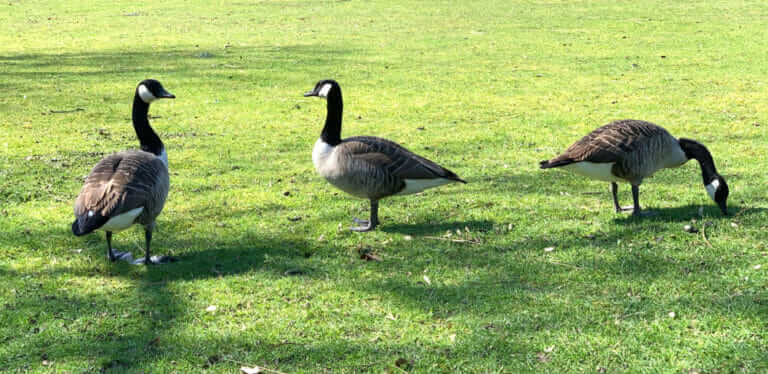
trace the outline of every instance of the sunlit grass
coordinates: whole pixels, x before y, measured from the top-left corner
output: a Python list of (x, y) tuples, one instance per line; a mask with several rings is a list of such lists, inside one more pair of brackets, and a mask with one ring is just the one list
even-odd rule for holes
[[(23, 372), (236, 372), (240, 366), (262, 366), (284, 372), (730, 372), (766, 370), (768, 187), (766, 176), (767, 83), (765, 3), (757, 1), (681, 2), (653, 1), (392, 1), (52, 2), (11, 0), (0, 14), (0, 277), (0, 370)], [(154, 104), (149, 113), (169, 152), (172, 188), (153, 241), (155, 253), (181, 257), (177, 264), (148, 268), (106, 262), (103, 234), (77, 238), (69, 233), (74, 200), (89, 169), (104, 155), (138, 145), (130, 123), (131, 94), (139, 80), (158, 78), (178, 99)], [(641, 186), (641, 204), (660, 213), (642, 221), (613, 213), (607, 185), (562, 172), (538, 170), (538, 161), (553, 156), (595, 127), (620, 118), (645, 119), (708, 145), (731, 188), (731, 217), (722, 217), (703, 189), (697, 164), (661, 172)], [(353, 216), (367, 216), (367, 203), (346, 197), (315, 174), (310, 151), (323, 123), (325, 103), (301, 96), (323, 77), (340, 81), (345, 99), (344, 135), (375, 135), (390, 138), (451, 169), (470, 182), (382, 202), (380, 229), (363, 235), (347, 231)], [(141, 253), (144, 236), (136, 229), (115, 235), (115, 248)], [(359, 252), (370, 251), (383, 261), (363, 261)], [(630, 203), (629, 186), (620, 186), (620, 200)], [(689, 235), (681, 227), (692, 222), (701, 232)]]

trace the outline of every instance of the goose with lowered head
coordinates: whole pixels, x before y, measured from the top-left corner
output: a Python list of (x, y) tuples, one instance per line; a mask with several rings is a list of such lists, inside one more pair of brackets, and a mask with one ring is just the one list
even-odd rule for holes
[[(709, 196), (718, 206), (723, 214), (727, 216), (727, 199), (730, 192), (725, 180), (717, 171), (711, 153), (704, 145), (694, 140), (683, 138), (677, 139), (663, 128), (650, 122), (638, 120), (618, 120), (605, 125), (593, 131), (572, 145), (560, 155), (550, 160), (540, 161), (541, 169), (554, 168), (562, 168), (593, 179), (610, 182), (615, 211), (632, 210), (633, 215), (648, 214), (641, 211), (639, 203), (639, 186), (645, 178), (650, 176), (660, 169), (677, 167), (692, 159), (697, 160), (701, 168), (703, 183)], [(633, 200), (633, 206), (629, 208), (620, 207), (617, 196), (618, 182), (627, 182), (631, 184)]]

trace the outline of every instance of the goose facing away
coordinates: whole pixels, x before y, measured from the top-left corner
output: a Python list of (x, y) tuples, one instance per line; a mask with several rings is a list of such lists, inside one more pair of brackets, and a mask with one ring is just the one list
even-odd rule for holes
[[(175, 259), (167, 256), (150, 256), (150, 244), (156, 218), (162, 210), (169, 190), (169, 179), (167, 155), (163, 143), (150, 125), (147, 116), (150, 103), (161, 98), (175, 98), (175, 96), (164, 89), (159, 81), (148, 79), (139, 83), (135, 92), (132, 113), (133, 126), (141, 146), (141, 150), (131, 150), (119, 152), (108, 156), (99, 161), (87, 177), (74, 206), (75, 221), (71, 224), (73, 235), (81, 236), (97, 230), (105, 231), (109, 261), (123, 260), (137, 264), (151, 264), (175, 261)], [(144, 258), (133, 261), (130, 253), (113, 251), (111, 241), (113, 233), (124, 230), (135, 224), (144, 225), (146, 250)]]
[(467, 183), (454, 173), (427, 159), (417, 155), (396, 143), (385, 139), (368, 136), (360, 136), (341, 139), (341, 131), (343, 106), (341, 88), (335, 80), (322, 80), (317, 83), (312, 91), (307, 92), (303, 96), (315, 96), (327, 99), (327, 117), (320, 137), (315, 143), (312, 156), (313, 163), (318, 173), (334, 186), (351, 195), (370, 200), (370, 220), (353, 219), (359, 226), (351, 227), (353, 231), (363, 232), (372, 230), (379, 224), (378, 213), (379, 200), (390, 196), (416, 193), (426, 189), (454, 182)]
[[(593, 131), (572, 145), (560, 155), (550, 160), (540, 161), (541, 169), (560, 167), (594, 179), (611, 182), (611, 189), (615, 211), (632, 210), (634, 215), (641, 215), (641, 209), (639, 203), (639, 187), (643, 179), (650, 176), (659, 169), (677, 167), (695, 158), (700, 164), (704, 186), (709, 195), (717, 204), (724, 215), (728, 214), (726, 204), (729, 190), (725, 180), (717, 171), (711, 154), (705, 146), (696, 141), (684, 138), (676, 139), (663, 128), (650, 122), (635, 120), (620, 120), (612, 122)], [(617, 195), (618, 186), (616, 182), (629, 182), (632, 187), (633, 207), (623, 208), (619, 206)]]

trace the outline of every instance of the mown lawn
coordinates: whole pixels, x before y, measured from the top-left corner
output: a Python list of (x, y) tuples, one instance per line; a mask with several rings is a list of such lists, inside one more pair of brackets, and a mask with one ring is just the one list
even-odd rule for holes
[[(0, 370), (14, 372), (237, 372), (241, 366), (259, 366), (282, 372), (608, 372), (759, 372), (768, 370), (768, 160), (766, 150), (768, 119), (768, 3), (756, 0), (689, 1), (525, 0), (435, 1), (66, 1), (11, 0), (0, 4), (0, 352)], [(103, 233), (76, 239), (71, 233), (72, 204), (89, 169), (108, 153), (138, 146), (129, 118), (134, 85), (149, 77), (159, 79), (178, 99), (154, 104), (149, 113), (169, 152), (172, 188), (153, 241), (155, 253), (179, 256), (179, 263), (150, 268), (106, 261)], [(622, 117), (649, 120), (707, 145), (731, 188), (730, 217), (722, 217), (703, 188), (697, 163), (661, 172), (641, 186), (641, 204), (660, 213), (644, 220), (613, 213), (607, 185), (560, 171), (539, 171), (538, 161), (553, 156), (593, 128)], [(373, 233), (348, 232), (352, 216), (366, 217), (369, 205), (337, 191), (314, 173), (310, 152), (324, 122), (325, 103), (301, 95), (323, 77), (339, 80), (345, 97), (344, 135), (375, 135), (390, 138), (448, 167), (470, 182), (381, 202), (382, 225)], [(115, 248), (141, 254), (144, 234), (138, 228), (115, 235)], [(623, 204), (631, 202), (628, 185), (620, 186)], [(382, 261), (362, 261), (360, 252), (371, 252)], [(694, 219), (698, 234), (682, 231)]]

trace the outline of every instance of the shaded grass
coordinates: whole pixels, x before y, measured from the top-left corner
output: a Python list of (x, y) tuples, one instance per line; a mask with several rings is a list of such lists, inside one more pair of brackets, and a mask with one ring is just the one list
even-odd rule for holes
[[(765, 106), (765, 4), (755, 1), (704, 2), (490, 1), (398, 3), (394, 2), (310, 1), (111, 3), (11, 1), (0, 15), (0, 131), (0, 292), (0, 369), (12, 371), (233, 372), (241, 365), (260, 365), (286, 372), (564, 372), (684, 372), (758, 372), (766, 369), (766, 259)], [(68, 233), (72, 203), (89, 169), (105, 154), (137, 146), (130, 124), (130, 96), (137, 82), (149, 76), (161, 80), (179, 99), (152, 105), (152, 122), (169, 149), (172, 191), (154, 239), (156, 253), (179, 255), (181, 263), (149, 269), (105, 262), (103, 236), (73, 237)], [(607, 185), (560, 172), (538, 171), (536, 161), (550, 157), (598, 125), (620, 118), (648, 119), (707, 145), (731, 187), (731, 217), (721, 217), (702, 189), (696, 164), (661, 172), (641, 186), (641, 204), (661, 214), (643, 221), (612, 213)], [(301, 97), (318, 79), (339, 79), (345, 95), (345, 134), (369, 134), (391, 138), (455, 171), (471, 183), (382, 202), (380, 230), (363, 235), (347, 232), (351, 217), (367, 215), (367, 204), (345, 197), (316, 176), (309, 157), (326, 109), (322, 103)], [(115, 235), (115, 248), (140, 252), (144, 241), (139, 229)], [(360, 260), (358, 250), (371, 250), (382, 262)], [(681, 229), (693, 219), (703, 233), (691, 235)], [(620, 199), (629, 201), (629, 188), (622, 185)]]

